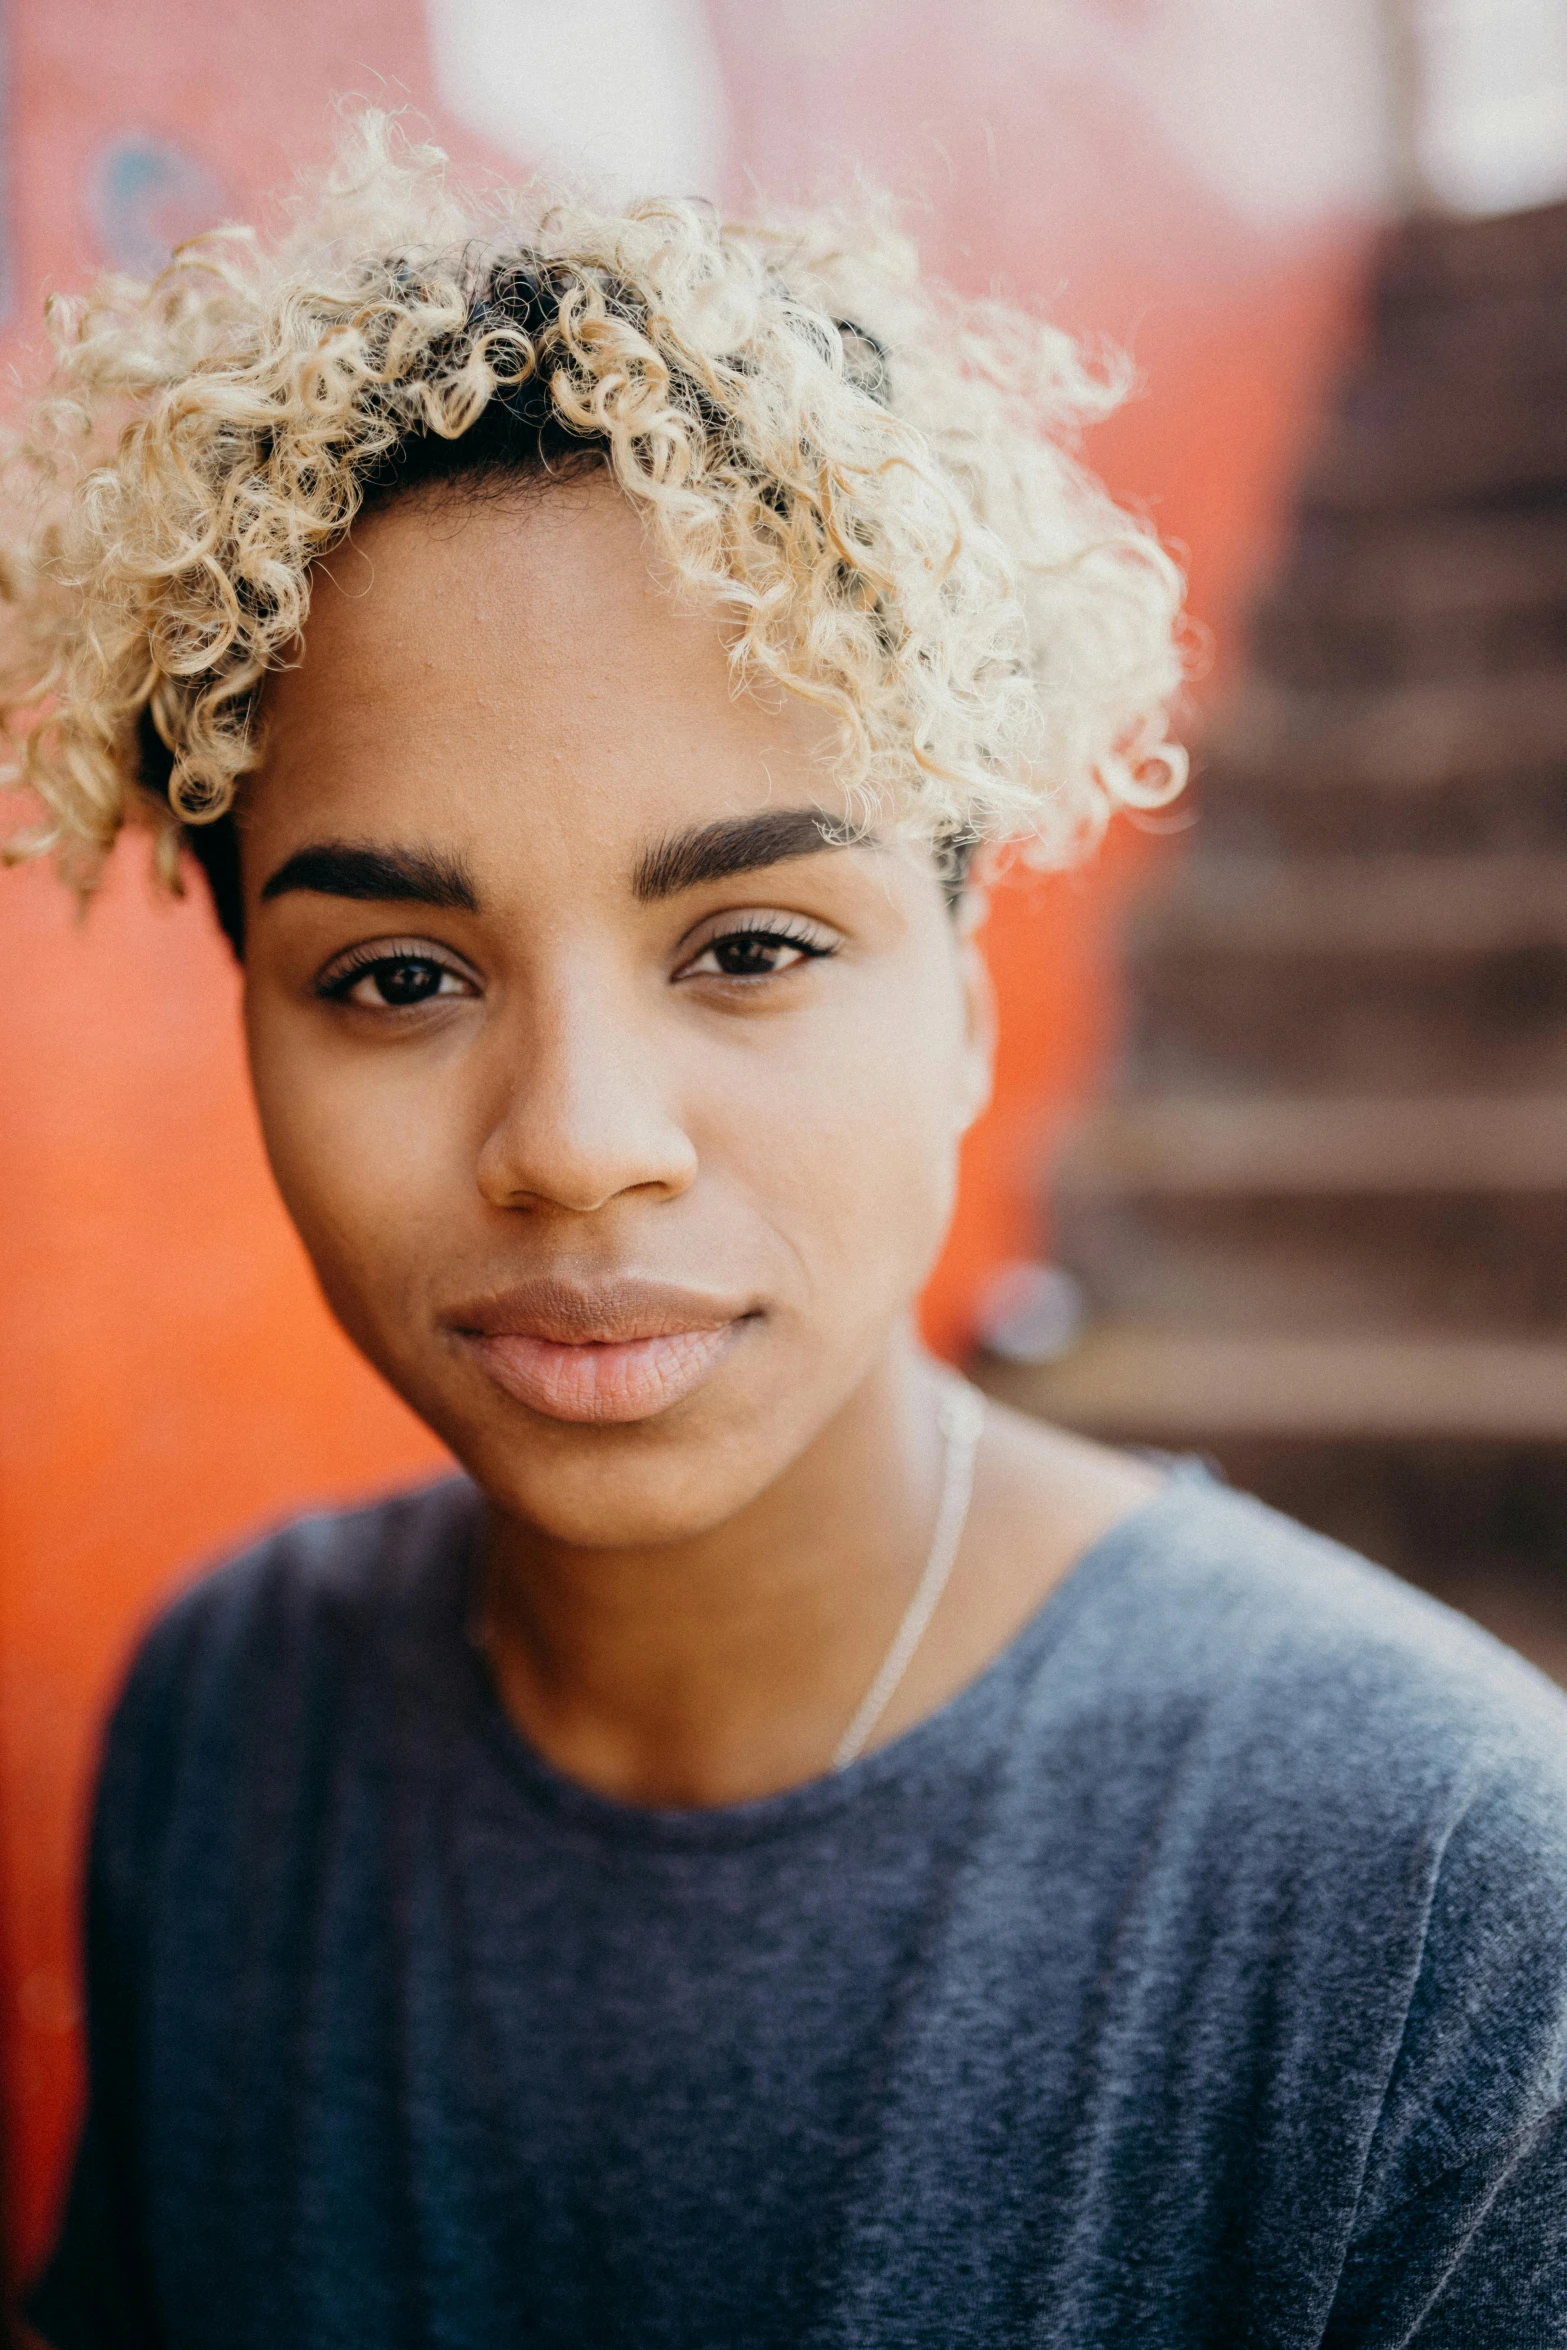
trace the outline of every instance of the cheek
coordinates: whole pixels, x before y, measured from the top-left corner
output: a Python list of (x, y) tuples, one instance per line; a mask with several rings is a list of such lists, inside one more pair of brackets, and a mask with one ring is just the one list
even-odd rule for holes
[(455, 1116), (441, 1115), (426, 1075), (417, 1083), (383, 1065), (381, 1056), (324, 1054), (288, 1022), (253, 1013), (247, 1021), (253, 1087), (266, 1149), (280, 1192), (333, 1305), (351, 1328), (361, 1329), (371, 1309), (370, 1282), (381, 1301), (400, 1292), (399, 1264), (420, 1262), (424, 1234), (442, 1223), (451, 1201)]
[(870, 1305), (905, 1304), (919, 1287), (942, 1242), (952, 1207), (960, 1137), (961, 1001), (940, 973), (890, 976), (798, 1028), (781, 1052), (766, 1052), (726, 1078), (709, 1122), (709, 1148), (698, 1154), (742, 1185), (754, 1211), (774, 1227), (803, 1275), (813, 1312), (837, 1320)]

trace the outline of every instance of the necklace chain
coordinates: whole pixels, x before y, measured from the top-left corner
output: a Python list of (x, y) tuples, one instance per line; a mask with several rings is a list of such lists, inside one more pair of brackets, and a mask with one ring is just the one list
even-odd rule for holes
[(922, 1575), (881, 1664), (832, 1756), (832, 1770), (841, 1770), (858, 1758), (909, 1667), (950, 1577), (967, 1520), (972, 1495), (976, 1453), (984, 1416), (984, 1402), (979, 1392), (965, 1381), (953, 1380), (943, 1393), (939, 1416), (945, 1443), (943, 1488), (930, 1550)]

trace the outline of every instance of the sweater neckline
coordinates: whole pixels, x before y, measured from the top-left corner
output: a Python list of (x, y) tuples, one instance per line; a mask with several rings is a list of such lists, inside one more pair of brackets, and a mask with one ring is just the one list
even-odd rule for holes
[(484, 1507), (477, 1494), (456, 1574), (451, 1578), (447, 1633), (456, 1650), (463, 1712), (491, 1760), (532, 1806), (590, 1840), (665, 1850), (715, 1850), (786, 1838), (925, 1780), (978, 1771), (1005, 1741), (1017, 1702), (1044, 1661), (1119, 1574), (1142, 1555), (1169, 1515), (1181, 1516), (1215, 1480), (1204, 1462), (1178, 1457), (1159, 1490), (1088, 1545), (1018, 1630), (978, 1673), (930, 1713), (844, 1768), (740, 1804), (700, 1808), (635, 1805), (591, 1790), (560, 1771), (533, 1747), (505, 1710), (487, 1659), (470, 1636), (471, 1599), (479, 1562)]

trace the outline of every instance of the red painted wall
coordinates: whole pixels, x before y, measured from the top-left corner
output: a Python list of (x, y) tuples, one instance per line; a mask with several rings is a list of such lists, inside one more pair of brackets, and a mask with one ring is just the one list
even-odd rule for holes
[[(73, 2121), (78, 2077), (73, 1911), (81, 1820), (97, 1724), (136, 1627), (190, 1565), (302, 1502), (358, 1494), (428, 1468), (437, 1447), (351, 1353), (322, 1310), (261, 1161), (239, 1053), (235, 978), (200, 902), (157, 904), (135, 856), (124, 858), (85, 925), (41, 870), (0, 880), (0, 1298), (0, 2012), (10, 2233), (19, 2270), (43, 2245)], [(1101, 435), (1098, 461), (1189, 553), (1195, 606), (1230, 659), (1238, 607), (1276, 527), (1279, 497), (1346, 318), (1359, 235), (1345, 226), (1265, 233), (1246, 227), (1101, 89), (1044, 92), (1013, 66), (991, 9), (988, 45), (934, 0), (826, 12), (804, 0), (717, 0), (709, 12), (733, 115), (733, 178), (801, 194), (859, 157), (874, 177), (922, 196), (924, 243), (957, 282), (1053, 301), (1070, 322), (1133, 341), (1146, 394)], [(5, 135), (13, 352), (31, 339), (45, 289), (75, 282), (103, 258), (108, 204), (147, 153), (164, 156), (163, 227), (239, 207), (326, 146), (332, 93), (406, 93), (460, 153), (476, 147), (439, 117), (417, 0), (226, 0), (10, 0)], [(1011, 885), (999, 895), (988, 933), (1004, 1014), (997, 1103), (971, 1141), (959, 1224), (927, 1305), (932, 1335), (958, 1350), (985, 1271), (1040, 1244), (1036, 1199), (1051, 1130), (1101, 1066), (1115, 1027), (1111, 950), (1115, 910), (1146, 859), (1147, 843), (1127, 833), (1083, 879)]]

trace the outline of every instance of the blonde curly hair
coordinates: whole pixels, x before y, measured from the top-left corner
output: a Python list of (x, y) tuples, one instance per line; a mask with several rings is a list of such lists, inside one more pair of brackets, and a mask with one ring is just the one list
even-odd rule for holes
[(732, 225), (698, 202), (648, 199), (625, 207), (455, 193), (442, 154), (366, 113), (271, 250), (253, 231), (224, 229), (186, 244), (151, 284), (112, 276), (81, 301), (50, 303), (53, 375), (10, 452), (9, 480), (28, 505), (0, 578), (13, 623), (0, 682), (0, 715), (47, 817), (9, 853), (56, 852), (75, 886), (89, 890), (127, 820), (151, 826), (163, 877), (177, 889), (181, 844), (203, 851), (261, 752), (264, 679), (298, 653), (316, 561), (341, 541), (365, 502), (415, 479), (466, 470), (482, 441), (489, 470), (540, 469), (574, 450), (610, 468), (676, 580), (711, 601), (725, 625), (737, 687), (768, 679), (828, 709), (840, 728), (839, 778), (850, 807), (943, 842), (1022, 837), (1042, 861), (1069, 862), (1120, 807), (1163, 803), (1186, 771), (1166, 721), (1181, 675), (1178, 572), (1147, 526), (1117, 508), (1077, 461), (1078, 434), (1126, 389), (1122, 368), (1088, 362), (1067, 335), (995, 300), (966, 304), (920, 280), (912, 246), (876, 207)]

